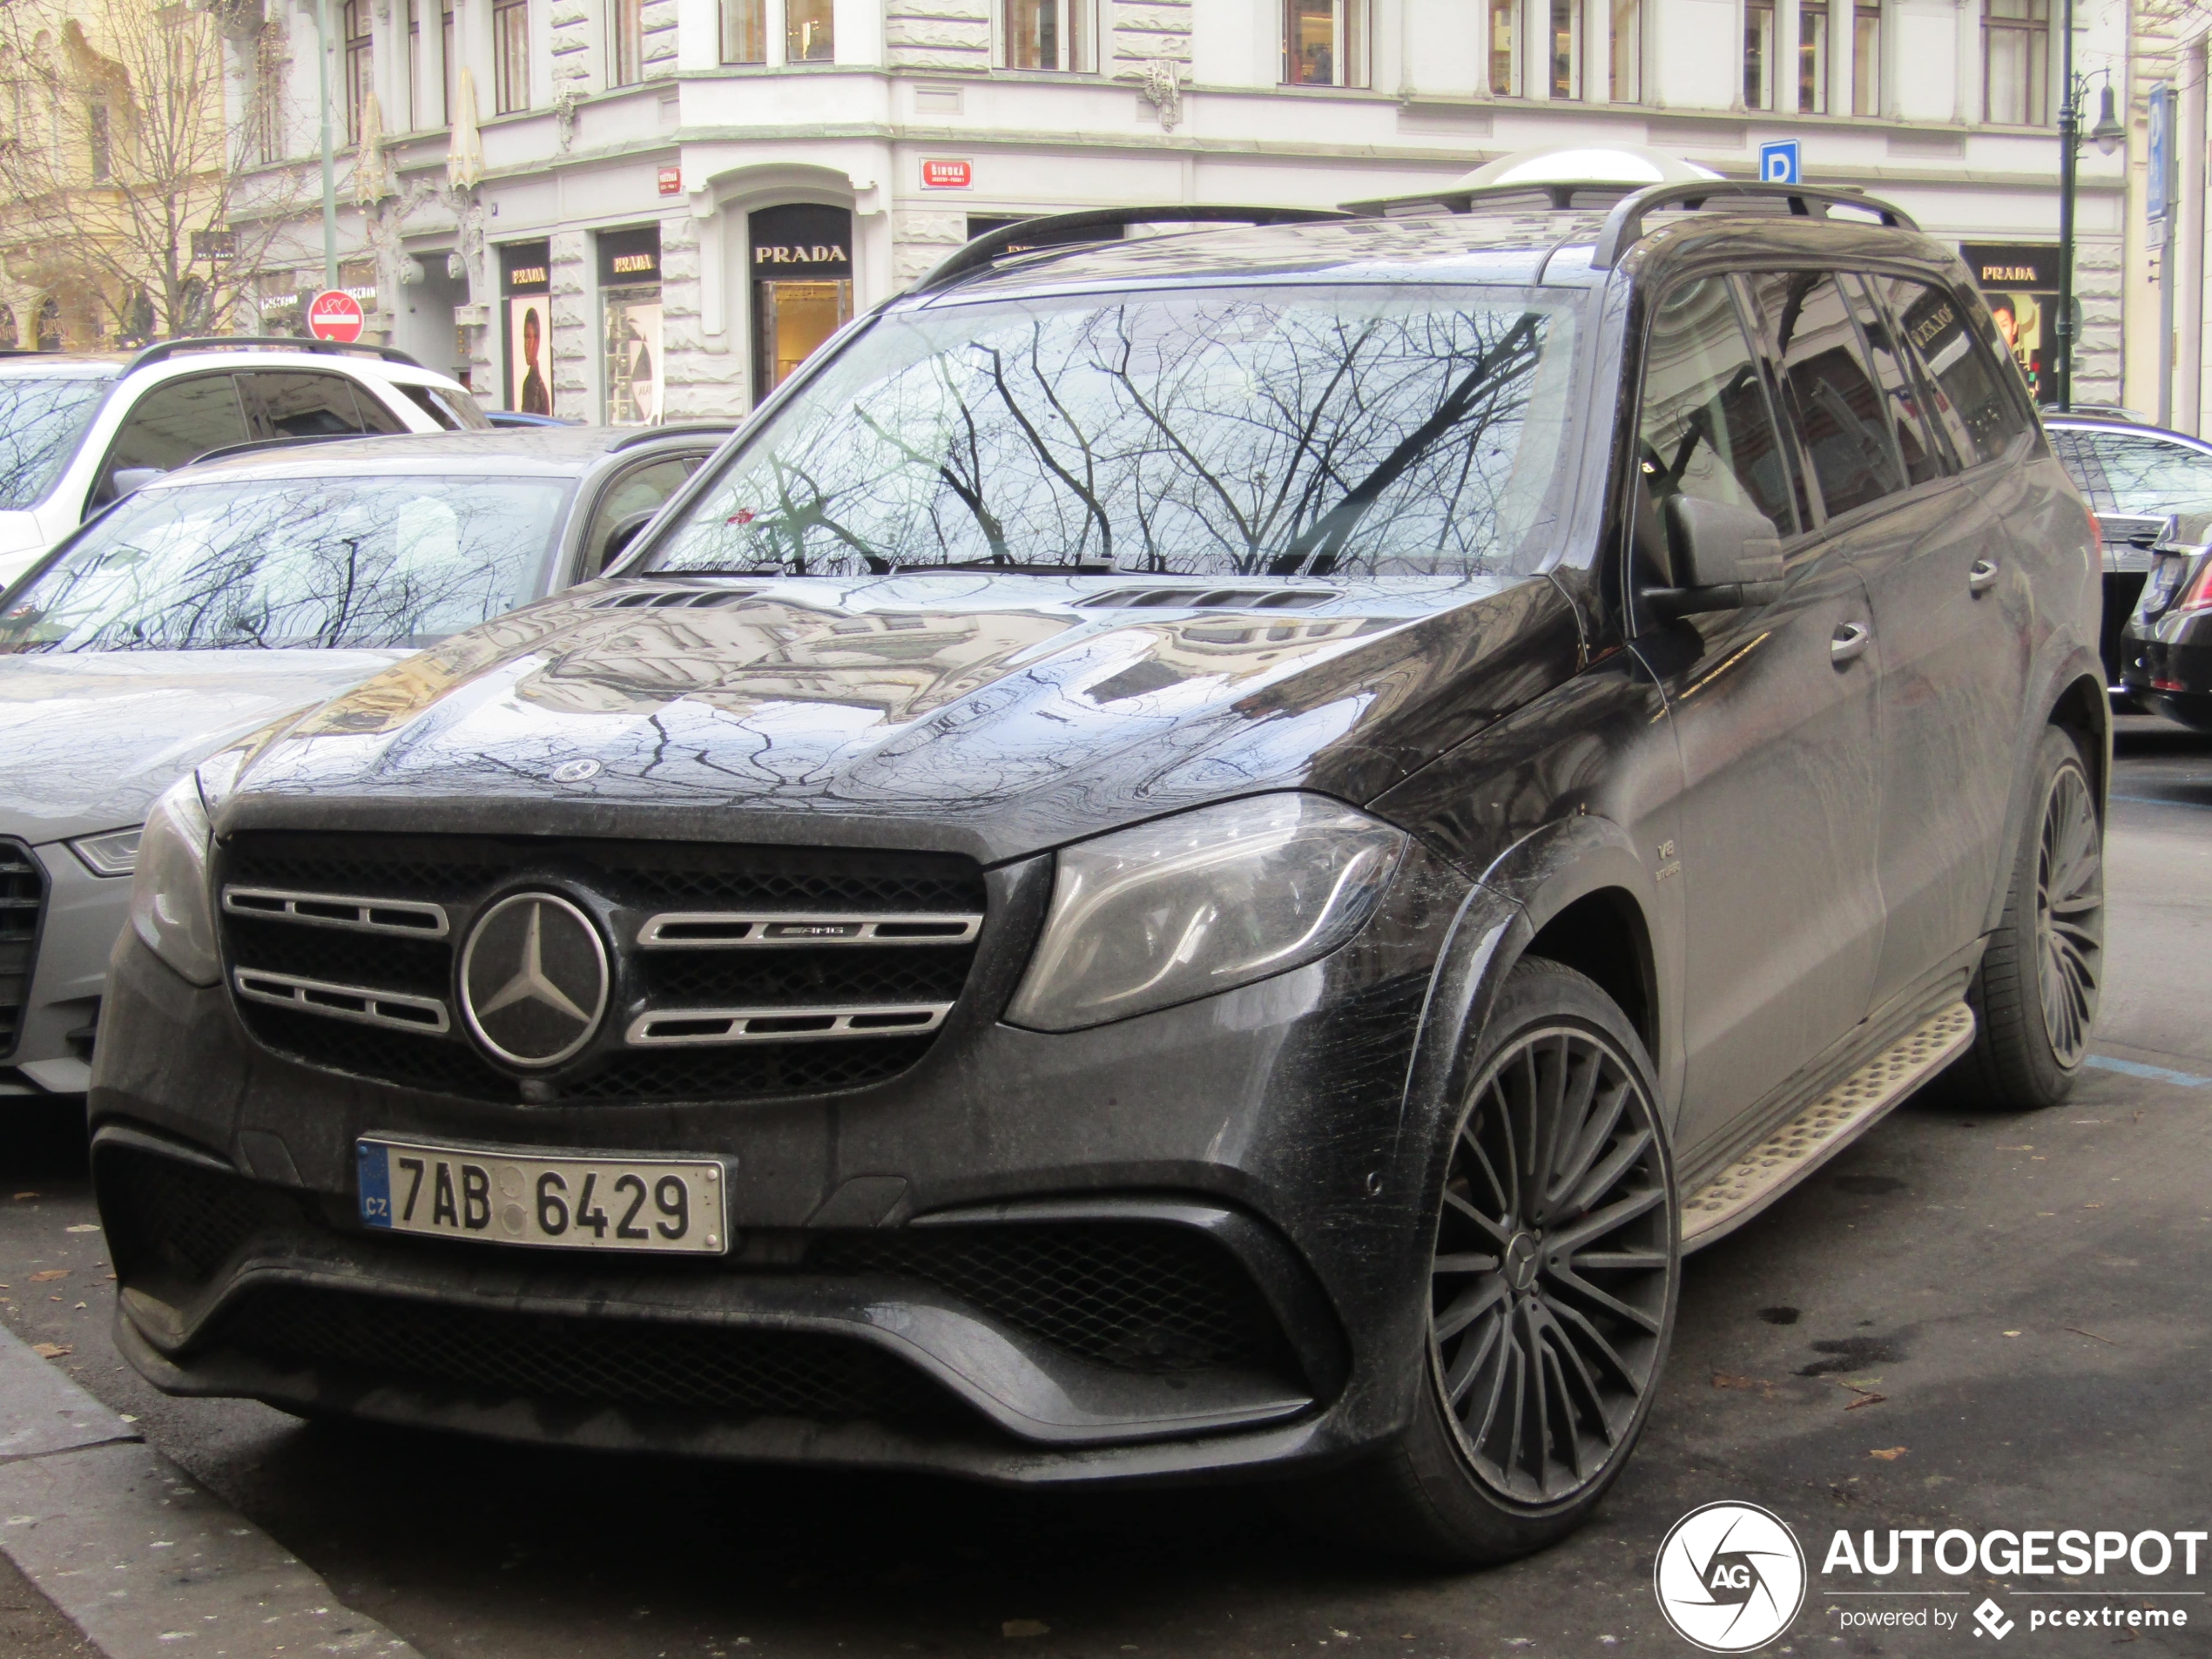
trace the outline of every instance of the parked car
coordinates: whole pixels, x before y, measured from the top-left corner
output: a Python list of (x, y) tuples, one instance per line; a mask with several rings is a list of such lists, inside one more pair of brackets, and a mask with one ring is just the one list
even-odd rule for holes
[[(1497, 1560), (1562, 1536), (1619, 1474), (1657, 1396), (1683, 1253), (1738, 1227), (1946, 1064), (1994, 1109), (2056, 1102), (2085, 1062), (2098, 998), (2108, 711), (2097, 653), (2094, 533), (1957, 255), (1871, 198), (1709, 180), (1469, 192), (1345, 217), (1207, 207), (1099, 212), (985, 235), (819, 354), (668, 507), (613, 574), (475, 629), (209, 759), (152, 810), (91, 1090), (94, 1179), (120, 1288), (118, 1346), (159, 1388), (539, 1442), (946, 1473), (1022, 1484), (1302, 1474), (1321, 1488), (1298, 1507), (1372, 1542), (1453, 1560)], [(1261, 223), (1043, 247), (1037, 233), (1236, 216)]]
[(2043, 421), (2053, 448), (2100, 518), (2102, 531), (2103, 606), (2100, 647), (2112, 690), (2125, 691), (2123, 634), (2155, 563), (2152, 547), (2164, 536), (2173, 515), (2212, 509), (2212, 445), (2187, 435), (2123, 419), (2046, 412)]
[(562, 418), (510, 410), (487, 410), (486, 418), (493, 428), (524, 428), (575, 426), (583, 423)]
[(597, 572), (711, 450), (726, 428), (415, 435), (259, 448), (184, 469), (142, 489), (80, 530), (0, 601), (0, 1096), (84, 1092), (108, 955), (125, 922), (131, 876), (147, 804), (179, 775), (241, 734), (389, 666), (424, 646)]
[(398, 349), (283, 337), (226, 337), (166, 341), (129, 354), (37, 353), (0, 357), (0, 586), (10, 582), (78, 523), (138, 485), (217, 448), (285, 436), (421, 432), (482, 428), (488, 422), (469, 394), (448, 376), (427, 370)]
[(2168, 535), (2152, 548), (2154, 564), (2134, 612), (2126, 621), (2122, 650), (2124, 688), (2151, 710), (2194, 730), (2212, 732), (2212, 511), (2179, 514), (2168, 523)]

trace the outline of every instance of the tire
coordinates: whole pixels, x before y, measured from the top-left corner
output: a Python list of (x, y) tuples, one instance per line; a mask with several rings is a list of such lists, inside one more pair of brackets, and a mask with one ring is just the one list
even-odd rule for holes
[(1444, 1178), (1430, 1203), (1430, 1316), (1421, 1350), (1406, 1357), (1417, 1399), (1412, 1421), (1390, 1444), (1328, 1482), (1315, 1512), (1340, 1539), (1455, 1566), (1502, 1562), (1549, 1545), (1581, 1526), (1624, 1466), (1644, 1425), (1672, 1332), (1680, 1266), (1676, 1196), (1649, 1058), (1622, 1013), (1588, 977), (1549, 961), (1526, 958), (1511, 972), (1464, 1075), (1469, 1081), (1437, 1157)]
[(2029, 1111), (2057, 1104), (2067, 1096), (2086, 1058), (2100, 1001), (2104, 911), (2101, 876), (2101, 828), (2089, 769), (2074, 737), (2053, 726), (2041, 734), (2021, 840), (2015, 846), (2002, 916), (1966, 994), (1977, 1022), (1977, 1039), (1947, 1080), (1955, 1096), (1987, 1108)]

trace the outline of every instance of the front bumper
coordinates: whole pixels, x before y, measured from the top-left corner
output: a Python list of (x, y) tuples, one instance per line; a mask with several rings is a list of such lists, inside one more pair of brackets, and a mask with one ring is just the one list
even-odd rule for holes
[[(1023, 1482), (1177, 1477), (1344, 1457), (1403, 1423), (1426, 1314), (1420, 1192), (1433, 1137), (1403, 1110), (1424, 995), (1467, 882), (1416, 847), (1367, 932), (1325, 962), (1197, 1003), (1085, 1032), (1046, 1036), (996, 1022), (1026, 950), (988, 952), (934, 1049), (894, 1081), (817, 1098), (631, 1106), (526, 1106), (444, 1097), (307, 1068), (257, 1047), (220, 989), (192, 988), (129, 938), (118, 948), (93, 1104), (96, 1184), (120, 1278), (119, 1344), (157, 1386), (536, 1441), (904, 1468)], [(718, 1156), (737, 1249), (718, 1261), (618, 1261), (374, 1233), (355, 1222), (354, 1140), (371, 1132), (489, 1146)], [(1034, 916), (1047, 866), (995, 873), (994, 913)], [(222, 1187), (183, 1205), (146, 1196), (145, 1169)]]
[(0, 1004), (13, 1003), (14, 1044), (7, 1048), (7, 1021), (0, 1018), (0, 1097), (84, 1094), (110, 954), (128, 921), (130, 879), (94, 877), (59, 840), (34, 846), (0, 836), (0, 860), (26, 857), (35, 864), (41, 903), (28, 939), (0, 940)]

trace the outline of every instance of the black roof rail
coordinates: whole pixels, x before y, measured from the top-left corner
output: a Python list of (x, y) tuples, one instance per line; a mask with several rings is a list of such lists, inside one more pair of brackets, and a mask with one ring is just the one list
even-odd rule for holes
[(1645, 216), (1661, 208), (1679, 205), (1688, 209), (1724, 210), (1752, 202), (1777, 204), (1780, 210), (1796, 217), (1827, 219), (1831, 206), (1844, 206), (1877, 215), (1884, 227), (1918, 232), (1918, 223), (1893, 205), (1854, 191), (1759, 181), (1718, 179), (1662, 183), (1635, 192), (1613, 206), (1600, 233), (1591, 262), (1594, 269), (1610, 269), (1642, 235)]
[[(1591, 180), (1501, 184), (1342, 203), (1345, 212), (1365, 218), (1410, 217), (1437, 208), (1459, 215), (1472, 212), (1477, 206), (1491, 206), (1522, 199), (1549, 211), (1593, 210), (1611, 206), (1622, 197), (1645, 186), (1611, 181)], [(1576, 197), (1602, 197), (1600, 200), (1576, 200)]]
[(423, 367), (415, 357), (400, 348), (362, 342), (347, 343), (307, 337), (280, 336), (231, 336), (224, 337), (186, 337), (159, 342), (144, 348), (125, 363), (124, 374), (188, 352), (262, 347), (276, 347), (320, 354), (364, 354), (418, 368)]
[(1353, 216), (1339, 210), (1211, 205), (1180, 205), (1101, 208), (1030, 218), (973, 239), (908, 287), (907, 293), (923, 293), (942, 289), (1016, 249), (1042, 252), (1033, 246), (1039, 235), (1073, 233), (1091, 229), (1116, 233), (1131, 225), (1226, 223), (1261, 225), (1342, 219)]
[(293, 435), (246, 441), (221, 446), (196, 455), (176, 469), (251, 453), (383, 435), (426, 435), (416, 434), (370, 434), (355, 432)]
[(662, 439), (711, 434), (725, 435), (735, 430), (738, 423), (735, 420), (725, 421), (700, 421), (646, 427), (622, 437), (609, 446), (607, 453), (615, 454)]

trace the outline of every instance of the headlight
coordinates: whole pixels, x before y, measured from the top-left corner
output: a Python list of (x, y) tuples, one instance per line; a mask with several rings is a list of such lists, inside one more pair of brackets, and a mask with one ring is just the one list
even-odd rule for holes
[(136, 864), (143, 827), (136, 826), (70, 841), (69, 847), (93, 874), (102, 877), (119, 877), (132, 874)]
[(220, 979), (208, 888), (207, 854), (211, 832), (194, 776), (186, 775), (158, 798), (143, 828), (131, 900), (131, 921), (143, 941), (181, 975), (196, 985), (212, 985)]
[(1035, 955), (1005, 1018), (1014, 1024), (1056, 1032), (1081, 1028), (1226, 990), (1316, 961), (1348, 940), (1371, 914), (1405, 843), (1404, 833), (1343, 805), (1312, 796), (1276, 793), (1202, 809), (1077, 844), (1059, 853), (1053, 901)]

